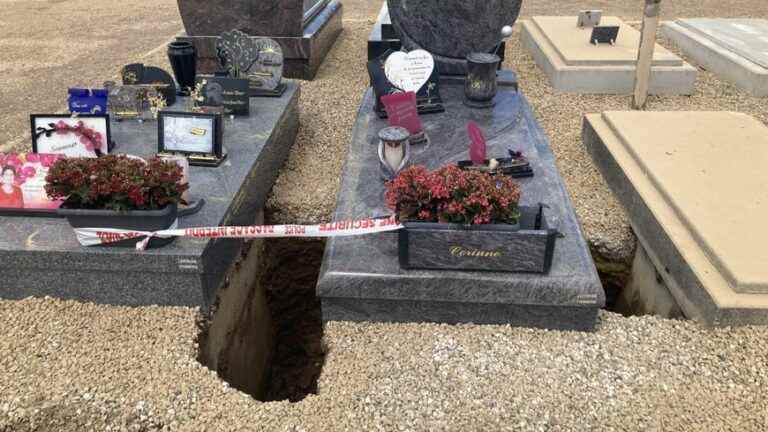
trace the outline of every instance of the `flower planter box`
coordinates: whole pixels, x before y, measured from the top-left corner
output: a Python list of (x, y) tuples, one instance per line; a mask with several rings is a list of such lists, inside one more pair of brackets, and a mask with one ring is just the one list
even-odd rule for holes
[(551, 265), (556, 239), (559, 234), (557, 230), (549, 228), (541, 207), (520, 207), (521, 217), (519, 225), (479, 225), (469, 226), (454, 224), (415, 222), (403, 222), (404, 228), (398, 232), (398, 249), (400, 266), (405, 269), (433, 269), (547, 273)]
[[(68, 208), (66, 201), (58, 210), (58, 214), (66, 218), (73, 228), (113, 228), (140, 231), (157, 231), (171, 228), (178, 216), (178, 205), (169, 205), (157, 210), (140, 210), (122, 211)], [(105, 246), (134, 247), (144, 236), (106, 244)], [(174, 241), (175, 237), (165, 238), (154, 237), (149, 242), (148, 247), (159, 247), (167, 245)]]

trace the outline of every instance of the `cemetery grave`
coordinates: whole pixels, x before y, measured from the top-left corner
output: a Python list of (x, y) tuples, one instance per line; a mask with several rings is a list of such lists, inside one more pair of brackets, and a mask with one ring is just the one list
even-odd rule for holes
[[(165, 280), (148, 274), (139, 300), (124, 289), (101, 292), (80, 286), (65, 289), (66, 271), (38, 289), (66, 291), (44, 299), (0, 300), (0, 318), (8, 343), (0, 390), (23, 397), (0, 402), (0, 426), (13, 430), (97, 428), (307, 430), (413, 429), (590, 428), (691, 428), (691, 421), (678, 413), (694, 407), (708, 411), (695, 427), (712, 430), (736, 422), (746, 430), (760, 430), (765, 418), (754, 408), (766, 383), (758, 365), (765, 363), (765, 330), (760, 327), (707, 330), (690, 321), (672, 321), (651, 317), (628, 319), (602, 310), (607, 271), (632, 253), (634, 242), (627, 225), (608, 188), (631, 186), (614, 181), (599, 159), (593, 164), (587, 155), (610, 140), (580, 139), (582, 113), (627, 109), (626, 97), (558, 96), (531, 58), (522, 51), (519, 35), (500, 28), (468, 67), (473, 74), (496, 64), (489, 53), (503, 51), (500, 73), (465, 79), (462, 73), (411, 76), (389, 69), (383, 85), (413, 86), (415, 101), (389, 99), (395, 105), (373, 110), (380, 94), (369, 87), (362, 54), (371, 21), (345, 21), (345, 32), (312, 83), (289, 82), (282, 96), (250, 98), (248, 116), (223, 117), (227, 155), (218, 167), (191, 166), (192, 198), (209, 184), (214, 191), (198, 214), (179, 219), (186, 226), (267, 223), (324, 223), (338, 230), (358, 218), (386, 216), (384, 175), (398, 175), (399, 163), (462, 167), (470, 173), (505, 172), (521, 187), (521, 229), (511, 231), (513, 258), (495, 262), (537, 270), (531, 273), (444, 269), (462, 260), (439, 258), (440, 248), (410, 243), (410, 252), (402, 248), (404, 231), (324, 240), (243, 240), (177, 238), (168, 246), (140, 251), (58, 245), (52, 254), (85, 251), (98, 264), (100, 255), (161, 263), (190, 244), (199, 246), (200, 278), (196, 275), (162, 306), (150, 306)], [(649, 109), (727, 107), (737, 103), (764, 122), (759, 101), (742, 94), (726, 102), (708, 96), (723, 84), (704, 70), (704, 81), (691, 98), (650, 98)], [(433, 226), (409, 231), (411, 242), (423, 236), (439, 246), (443, 234), (481, 243), (460, 253), (482, 270), (484, 258), (495, 258), (499, 232), (456, 229), (439, 235)], [(147, 157), (155, 151), (157, 122), (113, 122), (116, 146)], [(712, 312), (709, 299), (683, 310), (688, 319), (717, 312), (714, 324), (758, 322), (739, 318), (740, 311)], [(423, 137), (404, 142), (380, 132), (391, 122), (402, 124), (408, 134), (422, 126)], [(464, 70), (463, 53), (443, 51), (434, 62), (452, 72)], [(227, 126), (236, 125), (245, 145), (254, 138), (261, 151), (233, 161), (241, 142)], [(658, 268), (658, 245), (648, 246), (637, 229), (651, 268)], [(754, 268), (735, 276), (736, 288), (753, 285)], [(410, 29), (405, 44), (430, 49), (429, 42)], [(547, 239), (545, 255), (534, 253), (530, 235)], [(693, 283), (682, 298), (667, 279), (663, 280), (676, 299), (696, 296)], [(34, 260), (37, 237), (20, 242)], [(30, 219), (14, 235), (23, 236), (25, 228), (54, 219)], [(303, 2), (301, 13), (319, 14), (312, 1)], [(63, 220), (54, 220), (60, 234), (73, 233)], [(163, 277), (187, 277), (168, 266)], [(526, 327), (586, 330), (591, 332), (535, 330)], [(640, 134), (648, 149), (659, 139)], [(432, 15), (455, 15), (456, 11), (431, 9)], [(109, 304), (80, 303), (61, 298), (80, 298)], [(125, 274), (138, 264), (110, 269)], [(517, 15), (515, 0), (502, 4)], [(631, 194), (616, 194), (625, 207)], [(367, 8), (352, 2), (352, 14)], [(675, 273), (688, 263), (675, 260)], [(587, 119), (624, 115), (610, 112)], [(418, 69), (429, 59), (418, 54)], [(721, 268), (733, 267), (724, 254)], [(381, 53), (382, 71), (390, 53)], [(638, 228), (631, 206), (628, 218)], [(230, 70), (231, 85), (239, 78)], [(17, 289), (30, 289), (22, 280)]]
[[(616, 17), (602, 16), (601, 27), (618, 27), (617, 39), (612, 44), (609, 39), (597, 45), (590, 42), (595, 27), (578, 28), (576, 16), (535, 16), (523, 22), (521, 39), (541, 69), (547, 74), (553, 87), (559, 91), (575, 93), (630, 94), (635, 76), (635, 65), (640, 37), (639, 32)], [(697, 73), (696, 69), (662, 46), (656, 45), (652, 65), (650, 90), (652, 94), (689, 94), (693, 92)]]
[(662, 28), (665, 35), (674, 41), (689, 56), (698, 64), (714, 72), (743, 89), (756, 96), (768, 96), (768, 19), (722, 19), (688, 18), (666, 23)]

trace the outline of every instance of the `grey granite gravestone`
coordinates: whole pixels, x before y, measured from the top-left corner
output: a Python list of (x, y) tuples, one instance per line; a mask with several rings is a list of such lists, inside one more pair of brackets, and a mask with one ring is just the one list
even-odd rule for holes
[[(72, 229), (65, 219), (9, 217), (0, 217), (0, 275), (0, 299), (19, 299), (31, 296), (46, 296), (121, 305), (176, 305), (209, 307), (226, 274), (240, 252), (244, 241), (237, 239), (205, 239), (179, 238), (167, 246), (142, 252), (129, 248), (80, 246)], [(301, 88), (295, 83), (289, 81), (287, 91), (279, 98), (251, 99), (250, 116), (224, 120), (224, 146), (230, 155), (221, 166), (214, 168), (193, 166), (190, 171), (191, 199), (205, 198), (206, 203), (199, 213), (178, 219), (180, 227), (198, 227), (228, 225), (250, 225), (263, 207), (268, 192), (294, 141), (298, 128), (298, 102)], [(116, 143), (114, 151), (148, 157), (157, 152), (157, 121), (140, 122), (126, 120), (112, 123), (112, 136)], [(184, 99), (180, 99), (173, 108), (183, 109)]]
[(731, 82), (755, 96), (768, 96), (768, 19), (731, 19), (691, 18), (663, 23), (662, 30), (665, 35), (677, 43), (686, 54), (699, 64)]
[(466, 56), (473, 52), (491, 53), (496, 51), (496, 47), (502, 42), (501, 31), (504, 26), (512, 26), (517, 19), (523, 0), (387, 0), (389, 16), (404, 48), (408, 51), (421, 48), (430, 52), (438, 63), (441, 74), (456, 74), (461, 75), (466, 73)]
[[(411, 321), (495, 323), (561, 329), (589, 330), (594, 327), (598, 309), (604, 305), (604, 294), (589, 251), (582, 234), (547, 141), (525, 98), (517, 90), (513, 75), (503, 71), (495, 106), (491, 109), (472, 109), (463, 105), (463, 81), (451, 77), (441, 83), (446, 112), (421, 116), (430, 142), (427, 146), (417, 145), (412, 148), (413, 163), (426, 165), (431, 168), (468, 159), (467, 121), (474, 120), (486, 132), (489, 156), (505, 156), (507, 148), (520, 150), (528, 157), (535, 172), (535, 177), (520, 180), (523, 193), (522, 205), (547, 204), (547, 221), (565, 235), (557, 239), (552, 266), (549, 274), (408, 270), (401, 269), (398, 263), (397, 234), (389, 233), (357, 237), (330, 239), (327, 244), (317, 288), (324, 320), (379, 321), (404, 322)], [(355, 124), (338, 196), (335, 218), (340, 219), (387, 215), (392, 213), (384, 207), (384, 184), (378, 177), (377, 132), (387, 124), (373, 112), (374, 98), (370, 88), (365, 95)]]
[(233, 30), (240, 30), (254, 37), (269, 37), (281, 45), (285, 61), (283, 75), (290, 78), (313, 79), (325, 56), (342, 30), (342, 5), (339, 0), (177, 0), (181, 17), (186, 30), (186, 35), (180, 36), (178, 40), (188, 41), (194, 44), (197, 49), (197, 69), (199, 73), (211, 74), (217, 71), (218, 65), (216, 54), (216, 39), (222, 33)]

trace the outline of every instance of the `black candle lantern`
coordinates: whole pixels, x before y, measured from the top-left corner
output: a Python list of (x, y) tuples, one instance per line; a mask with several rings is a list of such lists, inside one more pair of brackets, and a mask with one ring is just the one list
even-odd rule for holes
[(177, 82), (179, 86), (179, 94), (188, 96), (190, 89), (194, 88), (195, 84), (197, 52), (193, 44), (185, 41), (177, 41), (169, 43), (167, 54)]
[(500, 57), (494, 54), (482, 53), (472, 53), (467, 56), (467, 76), (465, 82), (465, 99), (464, 103), (468, 106), (476, 108), (483, 108), (492, 107), (495, 103), (493, 100), (497, 91), (497, 81), (496, 72), (500, 61)]

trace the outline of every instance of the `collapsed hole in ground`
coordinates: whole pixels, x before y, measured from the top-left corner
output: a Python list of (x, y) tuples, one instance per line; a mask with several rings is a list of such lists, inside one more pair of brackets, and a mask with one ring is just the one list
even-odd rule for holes
[(240, 260), (228, 277), (207, 317), (201, 319), (198, 360), (231, 386), (261, 401), (285, 401), (298, 402), (308, 395), (317, 393), (317, 382), (325, 360), (325, 351), (322, 340), (323, 330), (320, 302), (314, 293), (326, 242), (316, 239), (267, 239), (254, 241), (243, 249)]
[(320, 299), (316, 295), (316, 286), (326, 241), (313, 239), (270, 239), (266, 245), (270, 255), (269, 264), (262, 278), (273, 323), (275, 334), (275, 341), (271, 369), (264, 396), (265, 401), (288, 400), (292, 402), (300, 401), (309, 394), (317, 394), (317, 382), (325, 360), (325, 349), (323, 345), (323, 328)]

